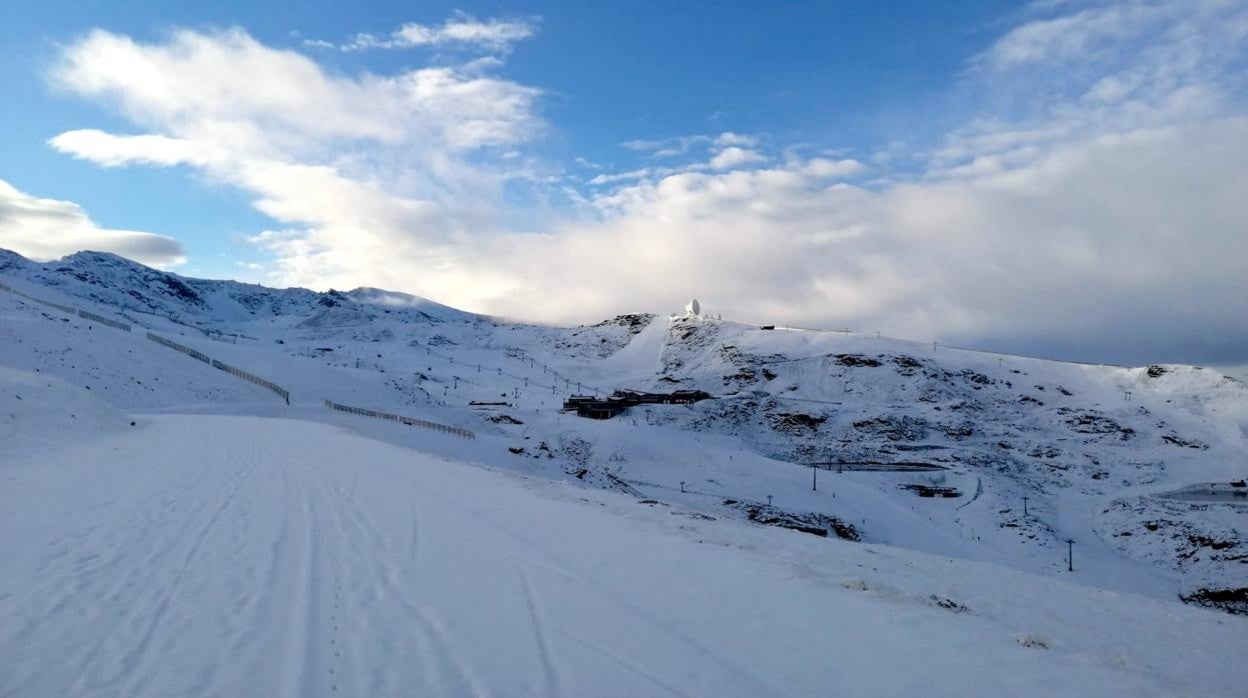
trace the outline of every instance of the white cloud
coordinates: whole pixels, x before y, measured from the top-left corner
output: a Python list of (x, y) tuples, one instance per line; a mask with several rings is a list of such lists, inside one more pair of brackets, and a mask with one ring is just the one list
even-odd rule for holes
[[(622, 143), (637, 154), (687, 159), (623, 172), (602, 171), (580, 192), (525, 148), (546, 127), (535, 111), (542, 92), (492, 75), (497, 66), (418, 69), (391, 76), (329, 74), (304, 55), (267, 48), (242, 32), (176, 33), (165, 43), (144, 45), (98, 31), (69, 47), (57, 80), (74, 93), (112, 105), (146, 134), (126, 137), (81, 130), (54, 138), (57, 149), (107, 165), (184, 163), (254, 195), (256, 206), (278, 224), (253, 240), (275, 256), (273, 281), (323, 288), (368, 285), (412, 292), (473, 310), (548, 320), (586, 320), (618, 311), (674, 309), (695, 292), (731, 317), (875, 329), (920, 339), (1012, 342), (1080, 349), (1165, 350), (1207, 342), (1211, 351), (1248, 351), (1248, 237), (1244, 233), (1248, 123), (1237, 98), (1236, 5), (1199, 2), (1174, 21), (1125, 21), (1111, 32), (1089, 16), (1112, 6), (1062, 3), (1023, 25), (1069, 17), (1063, 37), (1048, 24), (1005, 37), (971, 63), (965, 80), (985, 100), (981, 113), (931, 146), (895, 141), (870, 152), (872, 182), (854, 185), (869, 168), (846, 153), (800, 158), (811, 149), (768, 149), (769, 139), (726, 132)], [(541, 205), (516, 208), (513, 185), (531, 184)], [(543, 203), (558, 195), (572, 206)]]
[(607, 174), (600, 174), (588, 180), (587, 184), (595, 186), (647, 179), (653, 177), (656, 172), (656, 168), (639, 168), (639, 169)]
[(206, 166), (220, 160), (221, 156), (212, 152), (210, 144), (199, 144), (176, 138), (154, 135), (120, 136), (92, 129), (63, 132), (49, 141), (56, 150), (89, 160), (106, 167), (116, 167), (130, 165), (142, 165), (166, 167), (182, 164)]
[(1181, 328), (1225, 341), (1248, 339), (1248, 242), (1242, 232), (1248, 205), (1237, 192), (1248, 191), (1248, 119), (1233, 118), (1190, 129), (1163, 129), (1069, 143), (1024, 168), (965, 180), (900, 185), (877, 192), (850, 186), (823, 187), (808, 169), (739, 171), (723, 174), (686, 173), (616, 191), (607, 202), (613, 214), (603, 223), (570, 224), (538, 239), (521, 236), (508, 239), (477, 263), (510, 283), (490, 307), (503, 312), (572, 319), (631, 308), (675, 309), (683, 296), (695, 294), (743, 319), (882, 329), (906, 336), (964, 340), (1063, 339), (1128, 349), (1131, 341), (1155, 348), (1157, 337)]
[(758, 138), (752, 136), (730, 132), (723, 132), (713, 139), (714, 145), (722, 147), (732, 146), (755, 147), (759, 142)]
[[(469, 15), (460, 13), (449, 18), (439, 26), (410, 23), (403, 24), (388, 35), (381, 37), (366, 33), (359, 34), (339, 47), (345, 51), (358, 51), (374, 49), (401, 49), (425, 46), (444, 46), (453, 45), (470, 46), (500, 52), (506, 51), (512, 43), (531, 37), (537, 31), (532, 21), (491, 19), (482, 22)], [(318, 46), (329, 42), (317, 42)]]
[(646, 151), (659, 149), (663, 147), (663, 141), (657, 140), (652, 140), (637, 139), (620, 143), (621, 147), (631, 150), (638, 151)]
[(52, 81), (68, 91), (112, 104), (138, 126), (165, 131), (182, 141), (217, 150), (277, 157), (317, 154), (330, 142), (360, 140), (399, 146), (431, 141), (457, 150), (527, 141), (541, 125), (531, 108), (540, 91), (508, 81), (450, 67), (410, 70), (389, 78), (365, 74), (355, 78), (328, 75), (306, 55), (264, 47), (243, 31), (234, 29), (210, 34), (182, 30), (174, 33), (165, 44), (138, 45), (129, 38), (97, 30), (69, 46), (52, 72)]
[(7, 182), (0, 180), (0, 248), (9, 249), (37, 261), (48, 261), (83, 250), (112, 252), (157, 267), (168, 268), (182, 263), (186, 260), (181, 245), (173, 238), (144, 232), (101, 228), (86, 215), (79, 206), (71, 202), (33, 197), (16, 189)]
[(688, 154), (695, 148), (723, 148), (731, 146), (754, 147), (759, 144), (759, 139), (754, 136), (729, 132), (724, 132), (717, 135), (699, 134), (658, 139), (637, 139), (624, 142), (619, 145), (626, 149), (639, 152), (647, 152), (654, 157), (671, 157)]
[(824, 158), (813, 158), (802, 166), (801, 172), (813, 177), (826, 178), (838, 178), (851, 176), (860, 173), (866, 169), (865, 165), (857, 160), (849, 159), (832, 160)]
[(375, 285), (412, 288), (412, 279), (420, 279), (418, 290), (432, 295), (477, 285), (454, 258), (456, 249), (498, 228), (506, 189), (515, 181), (541, 180), (546, 176), (515, 148), (542, 134), (545, 125), (534, 110), (541, 91), (483, 73), (490, 66), (420, 68), (389, 76), (331, 76), (305, 55), (264, 46), (243, 31), (235, 29), (211, 33), (176, 31), (163, 43), (146, 44), (98, 30), (67, 46), (51, 76), (65, 90), (111, 105), (148, 134), (116, 135), (93, 130), (67, 132), (50, 140), (55, 149), (103, 165), (186, 165), (253, 195), (255, 207), (284, 226), (282, 236), (258, 236), (255, 242), (278, 255), (273, 282), (318, 278), (314, 285), (361, 285), (372, 268)]
[(1248, 66), (1243, 48), (1248, 17), (1248, 5), (1234, 0), (1191, 0), (1183, 3), (1124, 0), (1117, 2), (1076, 2), (1034, 5), (1038, 16), (1008, 31), (987, 50), (969, 61), (973, 89), (988, 96), (994, 112), (1011, 114), (1010, 119), (988, 114), (949, 134), (945, 145), (934, 150), (933, 169), (965, 166), (975, 158), (1033, 147), (1036, 154), (1072, 139), (1207, 120), (1234, 108), (1230, 95), (1243, 93)]
[(995, 42), (984, 58), (995, 68), (1002, 69), (1016, 67), (1020, 65), (1071, 60), (1086, 56), (1106, 44), (1112, 45), (1118, 40), (1138, 32), (1142, 26), (1157, 20), (1164, 13), (1160, 8), (1144, 3), (1131, 2), (1084, 10), (1075, 14), (1031, 21), (1013, 29)]
[(767, 157), (756, 151), (733, 146), (724, 149), (715, 155), (710, 161), (711, 168), (718, 170), (730, 169), (748, 165), (766, 162)]

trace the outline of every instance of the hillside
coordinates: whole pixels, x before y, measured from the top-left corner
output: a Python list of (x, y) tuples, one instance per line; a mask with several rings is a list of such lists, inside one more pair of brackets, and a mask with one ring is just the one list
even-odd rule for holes
[[(1195, 668), (1248, 639), (1247, 620), (1181, 605), (1180, 597), (1223, 610), (1248, 611), (1233, 590), (1248, 588), (1248, 509), (1232, 484), (1248, 475), (1248, 387), (1213, 370), (1171, 365), (1132, 368), (1048, 362), (847, 333), (773, 329), (702, 317), (634, 314), (583, 327), (535, 326), (465, 313), (418, 298), (371, 289), (325, 293), (183, 278), (100, 253), (83, 253), (42, 265), (0, 251), (0, 281), (20, 293), (0, 293), (0, 428), (9, 438), (0, 454), (27, 495), (59, 497), (67, 510), (91, 505), (71, 490), (79, 463), (102, 447), (147, 456), (110, 460), (110, 469), (138, 476), (178, 440), (234, 431), (264, 457), (253, 464), (230, 448), (176, 459), (187, 484), (203, 466), (229, 471), (172, 495), (187, 508), (208, 491), (238, 491), (243, 478), (269, 483), (252, 494), (256, 506), (271, 506), (278, 490), (264, 468), (277, 467), (294, 479), (308, 461), (324, 463), (327, 473), (297, 486), (317, 488), (316, 506), (380, 564), (398, 548), (407, 519), (369, 521), (429, 484), (413, 474), (436, 471), (461, 512), (436, 525), (470, 527), (484, 517), (497, 531), (556, 524), (497, 519), (472, 503), (477, 488), (525, 505), (536, 516), (565, 517), (567, 530), (620, 530), (586, 548), (563, 549), (558, 597), (526, 602), (544, 608), (583, 601), (563, 585), (607, 564), (588, 551), (619, 549), (611, 559), (639, 561), (663, 552), (666, 539), (714, 542), (725, 567), (662, 564), (665, 589), (704, 586), (709, 575), (731, 576), (747, 569), (794, 569), (801, 588), (783, 592), (828, 605), (829, 614), (860, 614), (869, 623), (890, 604), (935, 598), (972, 609), (965, 617), (940, 604), (905, 620), (956, 634), (983, 622), (995, 638), (1036, 631), (1041, 617), (1016, 605), (1007, 589), (1024, 589), (1048, 614), (1046, 642), (1112, 667), (1114, 678), (1080, 677), (1106, 690), (1169, 693), (1178, 685), (1228, 695), (1228, 674), (1204, 678)], [(559, 409), (570, 394), (697, 388), (716, 397), (693, 405), (640, 405), (609, 421), (584, 420)], [(676, 682), (668, 669), (565, 620), (555, 645), (569, 637), (673, 692), (704, 692), (717, 684)], [(633, 609), (657, 602), (651, 580), (614, 568), (588, 587)], [(289, 406), (265, 390), (147, 339), (148, 332), (278, 384), (290, 392)], [(578, 656), (551, 651), (527, 692), (549, 694), (549, 680), (576, 694)], [(325, 400), (468, 430), (472, 440), (325, 409)], [(1205, 654), (1182, 668), (1162, 669), (1165, 632), (1188, 641), (1196, 625), (1209, 633), (1190, 651)], [(802, 645), (827, 641), (814, 624), (794, 633), (767, 661), (778, 667)], [(830, 676), (817, 672), (762, 680), (775, 691), (806, 693)], [(757, 649), (744, 639), (703, 673), (726, 676)], [(374, 464), (360, 476), (369, 503), (334, 503), (352, 478), (352, 462)], [(721, 605), (758, 588), (789, 588), (777, 579), (753, 579), (713, 593)], [(33, 297), (133, 324), (129, 333), (33, 301)], [(45, 478), (31, 471), (32, 460), (61, 447), (77, 449)], [(842, 576), (865, 578), (871, 601), (840, 601)], [(1132, 637), (1132, 613), (1162, 629), (1155, 646)], [(709, 658), (712, 633), (679, 639), (685, 655)], [(497, 576), (481, 559), (455, 557), (447, 564)], [(776, 603), (748, 614), (792, 617), (796, 607)], [(708, 623), (709, 607), (665, 628)], [(38, 590), (13, 588), (7, 598), (33, 603)], [(43, 515), (23, 509), (15, 522), (35, 528)], [(550, 495), (575, 509), (546, 512)], [(932, 662), (966, 662), (966, 652), (932, 658)], [(1107, 647), (1128, 657), (1126, 675)], [(758, 619), (759, 638), (779, 632)], [(60, 566), (63, 584), (75, 584), (71, 568)], [(537, 546), (558, 537), (543, 527)], [(417, 603), (397, 591), (393, 604)], [(900, 643), (922, 655), (931, 646)], [(500, 675), (477, 676), (491, 687)]]

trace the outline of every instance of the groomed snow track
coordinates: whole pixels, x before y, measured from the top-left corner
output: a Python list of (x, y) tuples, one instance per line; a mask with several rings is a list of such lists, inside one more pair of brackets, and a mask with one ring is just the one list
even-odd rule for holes
[[(1116, 669), (1072, 642), (1041, 652), (1017, 644), (1001, 619), (962, 615), (891, 593), (849, 591), (808, 564), (798, 575), (789, 564), (710, 542), (717, 537), (752, 547), (772, 536), (732, 521), (673, 527), (673, 518), (616, 495), (566, 488), (432, 458), (352, 435), (331, 426), (293, 420), (210, 416), (160, 416), (128, 432), (11, 468), (3, 497), (5, 574), (0, 582), (0, 654), (5, 658), (0, 693), (6, 696), (332, 695), (675, 696), (1034, 694), (1158, 695), (1158, 677)], [(865, 559), (861, 546), (818, 547)], [(1233, 646), (1231, 631), (1203, 624)], [(803, 535), (774, 539), (804, 546)], [(1144, 608), (1143, 622), (1166, 609)], [(1075, 598), (1077, 606), (1101, 601)]]

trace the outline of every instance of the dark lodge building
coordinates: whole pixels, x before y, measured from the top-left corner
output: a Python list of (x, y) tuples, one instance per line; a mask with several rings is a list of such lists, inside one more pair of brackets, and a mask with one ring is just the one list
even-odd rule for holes
[(563, 406), (564, 410), (575, 410), (578, 416), (596, 419), (609, 419), (636, 405), (649, 404), (691, 404), (698, 401), (713, 398), (709, 393), (699, 390), (678, 390), (671, 393), (651, 393), (632, 390), (617, 390), (610, 396), (602, 400), (592, 396), (573, 395), (566, 400)]

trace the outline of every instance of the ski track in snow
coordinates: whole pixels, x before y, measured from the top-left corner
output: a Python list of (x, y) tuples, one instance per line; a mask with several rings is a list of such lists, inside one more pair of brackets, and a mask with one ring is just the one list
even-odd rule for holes
[[(167, 416), (152, 418), (144, 433), (128, 433), (87, 450), (62, 450), (44, 470), (21, 470), (18, 479), (39, 500), (12, 513), (28, 541), (7, 540), (1, 552), (20, 552), (2, 584), (0, 646), (8, 660), (0, 694), (18, 696), (333, 695), (816, 695), (820, 686), (844, 685), (846, 666), (822, 661), (794, 665), (791, 653), (804, 645), (853, 654), (855, 643), (909, 656), (910, 622), (929, 626), (937, 613), (893, 591), (859, 603), (844, 590), (829, 592), (760, 557), (744, 567), (731, 547), (697, 545), (685, 532), (620, 519), (557, 487), (546, 500), (536, 483), (415, 454), (309, 423), (257, 418)], [(1038, 672), (1070, 676), (1071, 685), (1095, 686), (1105, 694), (1160, 694), (1130, 673), (1017, 648), (1007, 634), (972, 618), (940, 631), (954, 647), (972, 641), (986, 664), (1002, 664), (1002, 676), (966, 680), (1010, 691)], [(895, 620), (852, 638), (836, 639), (836, 623), (860, 623), (869, 608), (845, 603), (881, 604)], [(632, 532), (620, 539), (583, 524), (585, 515)], [(726, 586), (709, 605), (702, 590), (710, 579)], [(725, 615), (723, 601), (738, 595), (751, 602)], [(942, 651), (938, 636), (922, 640), (926, 653)], [(942, 686), (957, 694), (971, 684), (955, 680)], [(86, 478), (98, 487), (63, 486)], [(636, 583), (658, 573), (651, 586)]]
[(535, 597), (532, 583), (522, 565), (518, 562), (515, 567), (524, 595), (529, 617), (545, 675), (545, 693), (556, 698), (564, 694), (560, 687), (559, 672), (552, 658), (552, 654), (543, 616)]
[[(574, 571), (570, 565), (552, 558), (540, 543), (518, 534), (512, 529), (495, 521), (489, 514), (423, 487), (404, 474), (399, 477), (490, 528), (499, 535), (516, 543), (525, 553), (517, 552), (515, 547), (510, 546), (495, 552), (513, 560), (520, 572), (529, 610), (529, 617), (536, 627), (541, 617), (532, 600), (531, 583), (523, 568), (528, 567), (539, 569), (577, 585), (582, 592), (592, 592), (600, 602), (614, 606), (647, 625), (650, 632), (667, 637), (682, 646), (684, 650), (703, 657), (729, 675), (734, 675), (739, 684), (752, 686), (752, 695), (781, 695), (781, 692), (761, 682), (749, 671), (726, 661), (713, 650), (661, 620), (644, 607), (611, 590), (609, 586)], [(548, 669), (548, 676), (553, 677), (555, 673), (548, 659), (546, 636), (537, 629), (543, 664)]]

